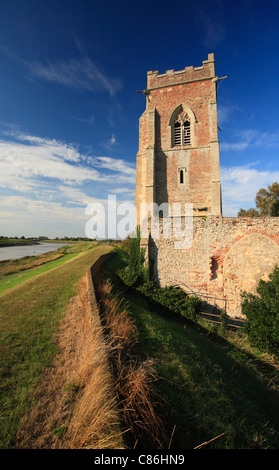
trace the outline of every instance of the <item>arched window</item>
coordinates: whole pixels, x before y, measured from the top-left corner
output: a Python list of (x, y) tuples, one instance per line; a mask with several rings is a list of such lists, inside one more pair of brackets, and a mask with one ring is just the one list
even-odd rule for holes
[(183, 111), (182, 111), (177, 117), (174, 122), (173, 133), (173, 140), (174, 146), (186, 146), (191, 145), (191, 122), (189, 117), (187, 113)]
[(186, 190), (188, 182), (187, 184), (188, 179), (187, 175), (187, 171), (186, 167), (181, 167), (177, 169), (178, 173), (177, 182), (179, 186), (183, 186)]

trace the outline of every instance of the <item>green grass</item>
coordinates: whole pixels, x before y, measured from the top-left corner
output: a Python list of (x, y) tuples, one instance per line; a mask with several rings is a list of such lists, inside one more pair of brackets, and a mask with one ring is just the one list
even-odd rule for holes
[(117, 275), (118, 271), (126, 265), (128, 255), (119, 251), (105, 266), (104, 275), (110, 277), (114, 285), (115, 292), (120, 290), (128, 303), (131, 316), (135, 319), (139, 332), (139, 353), (146, 358), (152, 358), (155, 362), (159, 378), (154, 384), (159, 404), (158, 411), (163, 419), (169, 436), (174, 431), (171, 448), (191, 449), (224, 433), (222, 437), (212, 442), (208, 447), (230, 449), (279, 448), (279, 391), (278, 364), (274, 364), (270, 358), (249, 347), (244, 333), (228, 333), (224, 338), (219, 330), (213, 331), (211, 326), (206, 327), (201, 324), (196, 325), (155, 304), (135, 290), (125, 286)]
[(42, 274), (54, 268), (59, 266), (65, 262), (70, 260), (79, 254), (77, 253), (71, 253), (60, 258), (56, 260), (46, 263), (41, 266), (31, 269), (26, 270), (18, 273), (13, 274), (0, 278), (0, 294), (8, 289), (12, 288), (23, 282), (28, 280), (40, 274)]
[(86, 269), (101, 255), (109, 251), (111, 247), (104, 245), (98, 246), (88, 249), (88, 245), (82, 245), (84, 250), (80, 255), (61, 265), (23, 282), (1, 294), (0, 307), (0, 421), (0, 448), (12, 448), (15, 444), (15, 437), (20, 419), (26, 412), (32, 404), (32, 392), (36, 386), (44, 369), (51, 365), (56, 353), (55, 335), (70, 298), (75, 291), (77, 283), (84, 274)]

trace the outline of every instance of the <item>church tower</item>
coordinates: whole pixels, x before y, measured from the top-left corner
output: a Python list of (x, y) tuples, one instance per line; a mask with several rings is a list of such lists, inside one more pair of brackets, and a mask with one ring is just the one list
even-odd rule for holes
[(157, 71), (151, 71), (147, 73), (147, 89), (143, 92), (146, 96), (146, 109), (139, 120), (139, 150), (137, 154), (135, 199), (137, 212), (137, 224), (140, 224), (139, 213), (140, 203), (156, 203), (160, 205), (164, 203), (192, 203), (194, 216), (222, 216), (221, 199), (218, 132), (217, 121), (217, 107), (216, 84), (219, 78), (215, 76), (214, 54), (210, 54), (200, 67), (189, 66), (180, 71), (169, 70), (162, 74)]

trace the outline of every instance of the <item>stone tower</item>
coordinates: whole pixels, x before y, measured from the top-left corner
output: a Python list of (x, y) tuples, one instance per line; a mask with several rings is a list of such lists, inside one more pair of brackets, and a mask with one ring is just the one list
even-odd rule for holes
[(147, 89), (143, 91), (146, 96), (146, 108), (139, 121), (139, 150), (137, 155), (136, 184), (135, 200), (137, 212), (137, 224), (140, 224), (139, 211), (140, 203), (156, 203), (160, 205), (164, 203), (193, 203), (194, 216), (222, 216), (221, 200), (218, 133), (217, 120), (216, 85), (218, 79), (215, 75), (214, 54), (210, 54), (201, 67), (187, 67), (181, 71), (168, 70), (163, 74), (151, 71), (147, 73)]
[[(255, 293), (260, 279), (267, 280), (276, 263), (279, 263), (279, 217), (256, 218), (222, 217), (220, 181), (218, 127), (217, 122), (216, 85), (219, 79), (215, 74), (214, 55), (210, 54), (200, 67), (187, 67), (181, 71), (168, 70), (165, 74), (149, 71), (147, 75), (146, 108), (139, 121), (139, 150), (137, 155), (136, 186), (137, 225), (141, 223), (140, 203), (158, 203), (159, 217), (154, 218), (158, 227), (158, 234), (152, 230), (152, 219), (146, 217), (148, 229), (141, 232), (141, 246), (145, 249), (146, 257), (149, 262), (151, 277), (160, 286), (179, 286), (190, 295), (196, 295), (202, 298), (206, 307), (212, 309), (225, 309), (231, 317), (241, 316), (241, 290)], [(160, 207), (164, 203), (172, 204), (179, 203), (193, 204), (193, 217), (185, 217), (185, 226), (192, 223), (191, 237), (187, 237), (187, 230), (182, 245), (178, 240), (179, 232), (172, 231), (170, 235), (164, 232), (164, 225), (171, 221), (174, 228), (179, 219), (168, 205), (169, 212), (165, 217), (165, 211), (160, 217)]]

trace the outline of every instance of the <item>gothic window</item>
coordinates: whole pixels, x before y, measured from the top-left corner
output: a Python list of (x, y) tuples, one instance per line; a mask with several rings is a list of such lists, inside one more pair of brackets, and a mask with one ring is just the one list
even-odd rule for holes
[(190, 119), (187, 113), (183, 111), (177, 117), (174, 123), (173, 134), (173, 138), (174, 146), (186, 146), (191, 145), (191, 126)]

